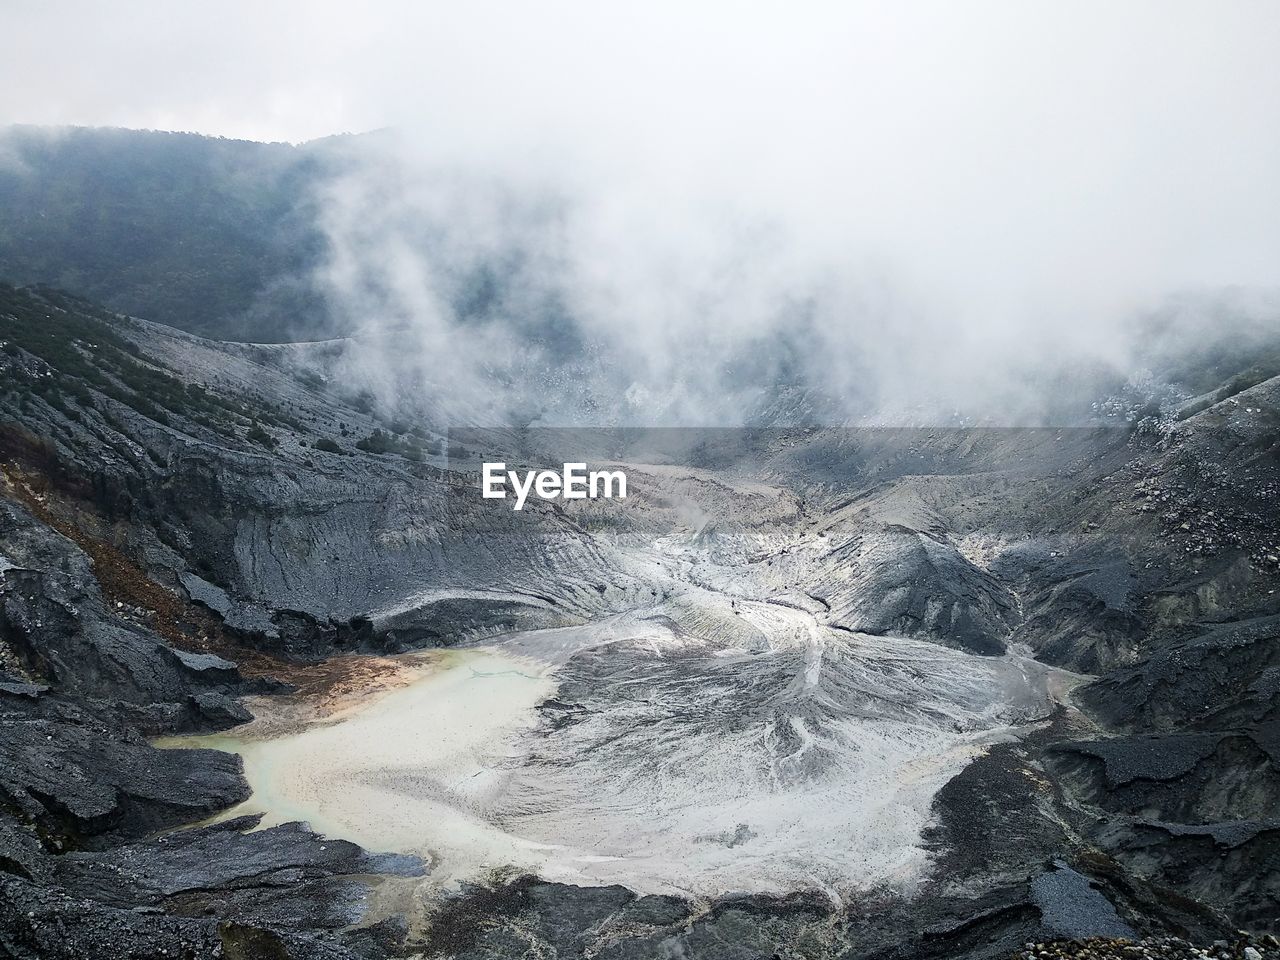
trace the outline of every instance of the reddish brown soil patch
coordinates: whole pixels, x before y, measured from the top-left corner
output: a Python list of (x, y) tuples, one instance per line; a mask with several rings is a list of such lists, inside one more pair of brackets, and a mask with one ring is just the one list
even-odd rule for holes
[(243, 675), (250, 678), (273, 678), (296, 686), (300, 698), (338, 703), (364, 690), (402, 685), (395, 677), (405, 672), (403, 664), (391, 658), (367, 656), (341, 657), (318, 663), (290, 662), (247, 645), (228, 630), (216, 615), (149, 577), (142, 568), (117, 547), (90, 530), (102, 524), (80, 501), (62, 496), (63, 483), (53, 482), (41, 472), (10, 462), (0, 464), (0, 494), (20, 504), (41, 521), (76, 544), (89, 556), (105, 600), (120, 616), (151, 629), (174, 647), (187, 651), (216, 654), (237, 663)]

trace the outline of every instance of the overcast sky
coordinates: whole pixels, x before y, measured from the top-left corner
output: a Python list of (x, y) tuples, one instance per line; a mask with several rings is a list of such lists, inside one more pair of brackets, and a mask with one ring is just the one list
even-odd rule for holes
[(1203, 134), (1253, 135), (1256, 148), (1275, 149), (1280, 6), (1270, 0), (1251, 2), (1036, 2), (1029, 0), (900, 3), (578, 2), (367, 3), (299, 2), (60, 2), (56, 0), (5, 0), (0, 6), (0, 117), (7, 121), (120, 125), (292, 140), (413, 122), (449, 136), (513, 136), (546, 129), (585, 140), (660, 136), (656, 150), (690, 139), (773, 151), (780, 137), (801, 137), (789, 147), (847, 148), (871, 134), (893, 132), (916, 143), (987, 144), (990, 152), (1031, 149), (1048, 137), (1080, 154), (1099, 148), (1143, 156), (1193, 147)]
[[(535, 3), (31, 2), (0, 0), (0, 122), (119, 125), (293, 141), (391, 126), (410, 131), (423, 163), (545, 183), (580, 200), (578, 270), (595, 313), (636, 301), (644, 312), (617, 311), (619, 330), (638, 321), (675, 332), (706, 320), (708, 300), (731, 293), (717, 323), (833, 271), (892, 285), (897, 327), (920, 315), (915, 344), (949, 323), (986, 342), (1033, 327), (1048, 337), (1091, 336), (1170, 291), (1227, 285), (1277, 286), (1280, 248), (1280, 1), (1111, 0), (774, 3), (711, 2)], [(733, 264), (746, 236), (754, 258), (750, 271)]]

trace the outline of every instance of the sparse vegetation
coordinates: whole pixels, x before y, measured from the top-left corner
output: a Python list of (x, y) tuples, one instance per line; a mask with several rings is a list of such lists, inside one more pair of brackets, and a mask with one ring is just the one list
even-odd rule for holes
[(423, 448), (415, 440), (398, 437), (380, 429), (375, 429), (370, 435), (356, 443), (357, 449), (377, 454), (396, 454), (412, 460), (419, 461), (423, 459), (424, 453)]
[(223, 398), (194, 383), (185, 383), (151, 362), (125, 333), (133, 321), (69, 295), (44, 287), (22, 289), (0, 283), (0, 337), (4, 342), (6, 392), (17, 391), (22, 405), (37, 397), (72, 420), (82, 416), (76, 408), (93, 408), (95, 393), (125, 405), (160, 424), (171, 425), (177, 417), (229, 436), (246, 426), (249, 440), (271, 448), (279, 443), (262, 424), (302, 432), (305, 428), (297, 419), (265, 402), (255, 409), (242, 402)]
[(273, 449), (277, 446), (279, 441), (274, 436), (269, 433), (255, 420), (246, 435), (248, 440), (261, 445), (269, 449)]

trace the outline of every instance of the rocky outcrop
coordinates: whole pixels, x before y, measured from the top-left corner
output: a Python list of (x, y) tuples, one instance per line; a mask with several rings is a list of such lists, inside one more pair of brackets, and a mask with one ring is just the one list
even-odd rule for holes
[(104, 702), (127, 715), (142, 731), (157, 733), (212, 726), (229, 726), (246, 721), (249, 715), (231, 698), (246, 688), (235, 664), (210, 654), (197, 654), (171, 647), (147, 627), (141, 625), (122, 601), (108, 609), (88, 557), (74, 544), (36, 520), (18, 504), (0, 498), (0, 525), (7, 566), (0, 574), (0, 646), (11, 670), (37, 680), (58, 695), (87, 703)]
[(1280, 719), (1280, 616), (1267, 616), (1233, 622), (1203, 625), (1187, 639), (1171, 643), (1133, 667), (1115, 671), (1087, 686), (1080, 694), (1081, 701), (1115, 727), (1126, 730), (1219, 729), (1252, 726)]
[(817, 581), (816, 588), (831, 607), (831, 623), (848, 630), (875, 635), (911, 636), (983, 654), (1002, 655), (1014, 616), (1014, 603), (1010, 593), (991, 576), (968, 562), (954, 545), (943, 538), (900, 524), (887, 524), (879, 530), (836, 547), (833, 553), (850, 568), (845, 578), (835, 583), (826, 578)]

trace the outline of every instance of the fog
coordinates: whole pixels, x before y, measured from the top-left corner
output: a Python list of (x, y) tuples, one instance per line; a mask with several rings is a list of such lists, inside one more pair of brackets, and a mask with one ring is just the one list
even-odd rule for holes
[[(129, 14), (98, 4), (8, 5), (0, 48), (0, 121), (123, 125), (299, 141), (336, 132), (396, 131), (335, 146), (350, 159), (318, 196), (333, 255), (318, 278), (336, 306), (362, 325), (366, 376), (387, 388), (407, 364), (476, 419), (508, 413), (658, 422), (732, 423), (777, 396), (779, 382), (821, 388), (848, 415), (959, 405), (994, 418), (1035, 419), (1047, 404), (1045, 376), (1072, 370), (1135, 372), (1146, 350), (1137, 321), (1156, 310), (1180, 312), (1231, 290), (1232, 320), (1254, 329), (1276, 326), (1280, 223), (1280, 6), (1268, 2), (976, 3), (844, 4), (435, 4), (130, 5)], [(1189, 344), (1223, 316), (1179, 322)]]

